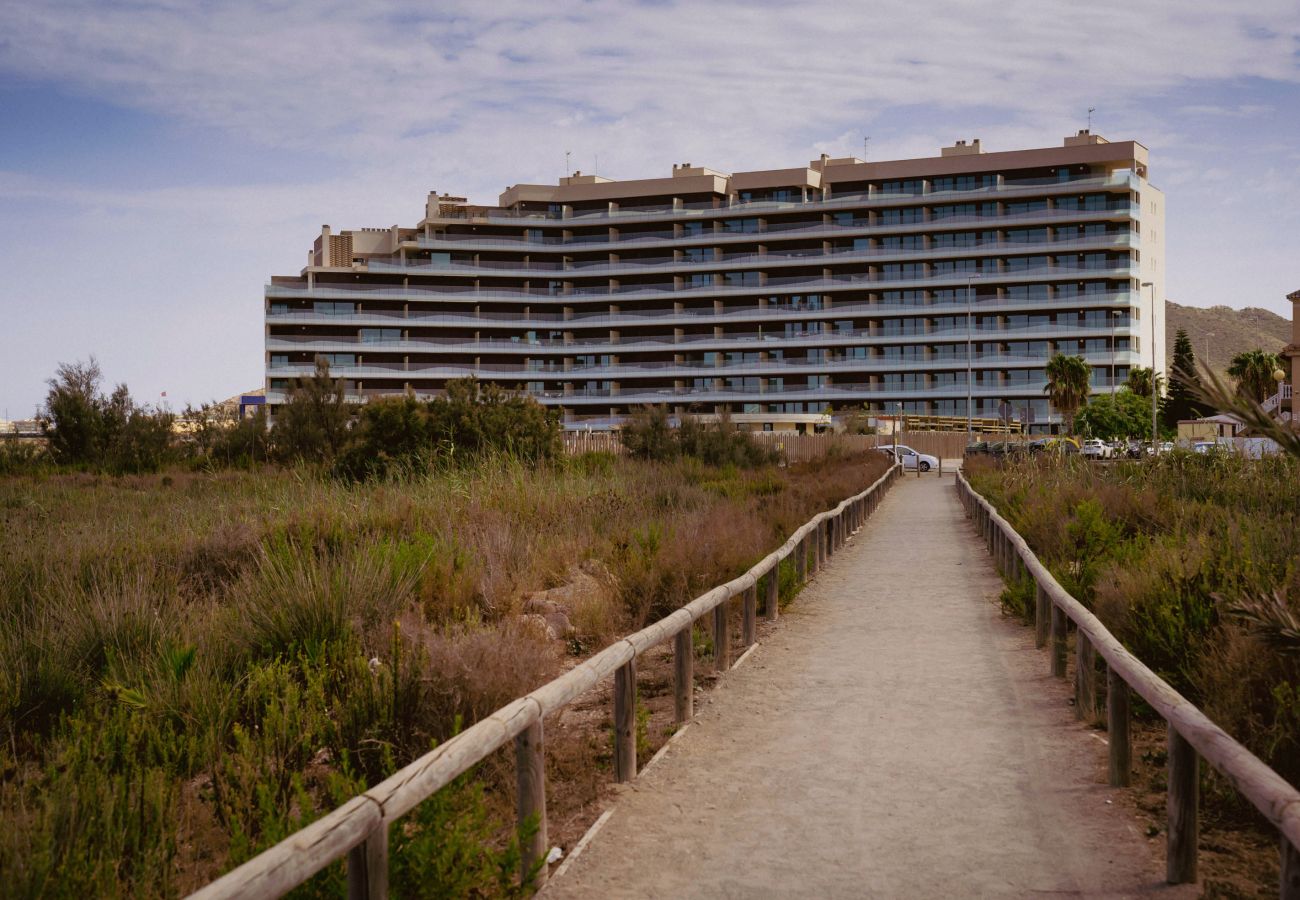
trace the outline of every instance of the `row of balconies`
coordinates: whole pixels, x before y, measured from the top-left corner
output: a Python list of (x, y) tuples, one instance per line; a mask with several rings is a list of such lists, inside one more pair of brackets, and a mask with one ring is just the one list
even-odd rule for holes
[[(725, 244), (776, 240), (912, 234), (930, 232), (1000, 229), (1013, 225), (1021, 226), (1135, 220), (1140, 217), (1140, 205), (1127, 201), (1108, 203), (1103, 210), (1040, 210), (1018, 213), (955, 216), (912, 223), (888, 223), (778, 222), (766, 223), (757, 231), (702, 231), (687, 233), (673, 229), (614, 236), (606, 234), (561, 236), (447, 233), (415, 236), (413, 247), (430, 250), (507, 248), (520, 252), (593, 252), (603, 245), (615, 249), (642, 246)], [(408, 237), (403, 244), (413, 243)]]
[(1134, 232), (1087, 237), (1072, 236), (1044, 241), (976, 241), (962, 247), (928, 247), (920, 249), (877, 248), (828, 250), (816, 249), (729, 254), (700, 259), (665, 257), (618, 262), (596, 260), (556, 262), (531, 260), (527, 262), (492, 260), (476, 262), (442, 262), (425, 259), (366, 259), (365, 270), (374, 273), (391, 273), (415, 275), (454, 275), (528, 278), (541, 274), (545, 277), (567, 272), (571, 277), (598, 277), (619, 274), (652, 274), (670, 271), (694, 272), (702, 269), (741, 270), (755, 266), (796, 266), (813, 264), (834, 265), (868, 260), (887, 261), (939, 260), (952, 258), (1094, 251), (1138, 246), (1140, 236)]
[(932, 316), (947, 313), (964, 315), (968, 309), (978, 314), (1005, 312), (1026, 312), (1036, 309), (1128, 307), (1140, 298), (1129, 290), (1034, 299), (973, 297), (971, 301), (922, 303), (842, 302), (829, 306), (801, 301), (799, 305), (770, 304), (766, 307), (686, 309), (640, 311), (569, 313), (479, 311), (438, 313), (421, 310), (364, 310), (347, 313), (286, 310), (282, 312), (268, 311), (266, 318), (271, 325), (304, 323), (333, 325), (376, 322), (382, 325), (394, 325), (398, 322), (428, 325), (459, 325), (473, 327), (519, 327), (535, 323), (542, 326), (564, 324), (574, 328), (682, 323), (691, 325), (749, 320), (832, 319), (849, 315), (883, 317)]
[(936, 286), (965, 287), (970, 279), (986, 286), (990, 284), (1025, 284), (1036, 281), (1132, 278), (1139, 265), (1132, 259), (1123, 259), (1097, 266), (1054, 265), (969, 273), (945, 273), (887, 277), (880, 272), (828, 277), (766, 278), (755, 284), (672, 285), (574, 288), (561, 291), (548, 288), (485, 288), (469, 286), (439, 286), (435, 287), (364, 284), (293, 284), (273, 283), (265, 286), (266, 299), (298, 297), (320, 299), (346, 299), (366, 296), (393, 299), (429, 299), (514, 300), (522, 297), (539, 298), (553, 302), (574, 298), (596, 298), (615, 297), (627, 301), (643, 299), (658, 300), (670, 295), (677, 297), (698, 297), (722, 294), (782, 292), (791, 291), (823, 293), (871, 287), (877, 289), (932, 289)]
[(922, 186), (921, 192), (898, 192), (875, 190), (807, 199), (742, 201), (734, 195), (709, 201), (675, 202), (671, 205), (627, 206), (614, 202), (604, 209), (576, 211), (564, 206), (553, 212), (504, 209), (491, 209), (478, 214), (460, 211), (438, 215), (437, 219), (477, 221), (525, 222), (530, 226), (547, 226), (575, 222), (587, 225), (603, 220), (623, 222), (681, 218), (694, 219), (706, 216), (746, 216), (761, 212), (803, 211), (809, 209), (831, 210), (856, 207), (896, 206), (914, 204), (922, 197), (928, 202), (967, 202), (983, 199), (1047, 197), (1076, 194), (1093, 189), (1114, 192), (1140, 190), (1141, 181), (1133, 172), (1120, 172), (1063, 179), (1001, 179), (994, 185), (959, 190), (933, 191), (925, 189), (931, 182), (927, 179), (917, 179)]
[[(331, 371), (338, 377), (353, 379), (407, 373), (424, 378), (460, 378), (472, 376), (497, 379), (513, 377), (521, 381), (536, 380), (600, 379), (648, 377), (700, 378), (766, 374), (789, 376), (837, 371), (844, 372), (950, 372), (964, 375), (968, 365), (963, 354), (947, 358), (915, 359), (883, 359), (845, 358), (822, 360), (773, 360), (718, 363), (657, 361), (635, 364), (623, 363), (540, 367), (522, 364), (497, 363), (483, 364), (413, 363), (362, 360), (358, 364), (332, 367)], [(972, 353), (970, 368), (984, 372), (1044, 366), (1050, 357), (1046, 354)], [(1084, 353), (1085, 360), (1096, 366), (1126, 366), (1140, 364), (1140, 354), (1129, 350)], [(267, 371), (268, 377), (287, 378), (311, 375), (315, 364), (308, 362), (286, 362), (278, 364), (273, 360)]]
[(968, 335), (975, 339), (1015, 340), (1033, 336), (1042, 339), (1060, 339), (1136, 335), (1140, 328), (1134, 320), (1118, 319), (1114, 322), (1072, 324), (1047, 323), (1011, 327), (1005, 326), (942, 327), (914, 333), (864, 329), (785, 332), (762, 332), (699, 334), (608, 335), (601, 338), (542, 338), (534, 334), (501, 338), (448, 336), (365, 342), (347, 336), (340, 340), (318, 335), (267, 335), (267, 349), (355, 352), (359, 345), (381, 351), (421, 350), (474, 351), (484, 348), (503, 351), (564, 353), (566, 348), (611, 348), (611, 352), (632, 352), (638, 348), (655, 349), (686, 344), (727, 348), (735, 345), (781, 343), (804, 346), (834, 346), (889, 343), (910, 344), (960, 340)]
[[(1031, 381), (968, 386), (964, 384), (939, 387), (927, 386), (845, 384), (763, 390), (714, 386), (704, 389), (668, 387), (649, 389), (623, 390), (620, 386), (600, 387), (572, 387), (568, 390), (529, 389), (524, 391), (546, 406), (617, 404), (630, 407), (649, 404), (746, 403), (807, 401), (826, 401), (838, 406), (874, 401), (958, 399), (1035, 400), (1044, 398), (1046, 386), (1044, 378)], [(404, 385), (394, 385), (376, 390), (372, 387), (363, 392), (351, 389), (347, 394), (355, 403), (369, 397), (404, 393)], [(1126, 378), (1102, 376), (1093, 379), (1092, 386), (1095, 391), (1110, 391), (1123, 384)], [(287, 391), (280, 389), (268, 390), (268, 404), (277, 405), (287, 400)], [(416, 397), (431, 398), (439, 395), (440, 390), (414, 390)]]

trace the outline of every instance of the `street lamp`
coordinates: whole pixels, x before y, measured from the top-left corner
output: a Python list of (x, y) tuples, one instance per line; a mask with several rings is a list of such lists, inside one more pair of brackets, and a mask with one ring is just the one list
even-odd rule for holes
[(966, 349), (967, 369), (967, 428), (968, 444), (970, 444), (973, 435), (972, 422), (972, 405), (973, 401), (972, 382), (972, 309), (973, 292), (972, 280), (975, 276), (969, 273), (966, 278), (967, 286), (966, 298), (967, 304), (967, 345)]
[(1152, 455), (1154, 459), (1158, 452), (1157, 407), (1156, 352), (1155, 294), (1153, 282), (1142, 282), (1141, 287), (1151, 287), (1151, 305), (1152, 335), (1151, 348), (1152, 356), (1151, 379), (1152, 407), (1151, 413), (1152, 433)]

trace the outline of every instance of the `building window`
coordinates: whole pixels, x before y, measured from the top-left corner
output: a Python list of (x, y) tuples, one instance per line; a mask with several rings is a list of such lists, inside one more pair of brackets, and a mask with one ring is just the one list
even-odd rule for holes
[(350, 302), (324, 301), (314, 301), (313, 306), (313, 311), (318, 314), (331, 315), (352, 315), (355, 311), (355, 304)]
[(362, 343), (375, 343), (395, 341), (400, 341), (401, 337), (401, 330), (394, 328), (364, 328), (360, 330), (360, 338)]

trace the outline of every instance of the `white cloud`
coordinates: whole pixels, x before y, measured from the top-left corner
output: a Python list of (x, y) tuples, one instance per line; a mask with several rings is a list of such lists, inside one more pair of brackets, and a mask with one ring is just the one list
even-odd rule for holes
[[(598, 152), (607, 171), (626, 177), (655, 173), (679, 157), (722, 168), (785, 165), (856, 129), (906, 131), (876, 117), (890, 109), (924, 104), (953, 110), (995, 106), (1040, 142), (1091, 105), (1117, 107), (1194, 80), (1249, 77), (1295, 80), (1300, 11), (1290, 0), (1253, 3), (1250, 10), (1175, 2), (1070, 4), (1020, 0), (997, 4), (880, 2), (634, 4), (612, 0), (564, 4), (448, 2), (430, 14), (422, 4), (313, 2), (113, 5), (91, 0), (55, 4), (9, 4), (0, 9), (0, 67), (14, 74), (51, 79), (115, 102), (248, 135), (270, 147), (329, 149), (351, 167), (388, 167), (490, 200), (505, 180), (552, 179), (570, 148), (580, 168)], [(892, 142), (881, 132), (876, 145), (887, 155)]]
[[(1277, 304), (1287, 280), (1284, 224), (1300, 204), (1284, 166), (1295, 160), (1295, 123), (1277, 113), (1287, 102), (1269, 97), (1235, 106), (1219, 97), (1182, 97), (1188, 87), (1282, 83), (1292, 98), (1299, 78), (1300, 8), (1293, 0), (1257, 0), (1244, 7), (1169, 0), (1100, 0), (1087, 6), (1044, 0), (930, 0), (646, 3), (449, 0), (433, 4), (299, 0), (220, 2), (65, 0), (58, 3), (0, 3), (0, 79), (47, 82), (65, 91), (216, 130), (289, 159), (327, 155), (335, 168), (329, 178), (294, 183), (128, 188), (110, 182), (37, 179), (22, 171), (0, 172), (0, 206), (38, 210), (30, 222), (0, 215), (0, 234), (11, 260), (0, 301), (22, 340), (0, 363), (5, 403), (26, 407), (55, 361), (98, 352), (112, 378), (124, 378), (146, 398), (163, 388), (197, 401), (250, 386), (260, 373), (259, 287), (271, 273), (296, 271), (320, 223), (344, 227), (414, 222), (427, 189), (449, 190), (491, 203), (508, 182), (554, 181), (572, 150), (573, 167), (621, 178), (666, 175), (671, 162), (687, 160), (727, 171), (796, 165), (819, 154), (859, 155), (869, 133), (871, 159), (928, 156), (955, 138), (980, 137), (990, 150), (1055, 144), (1097, 106), (1096, 130), (1115, 138), (1135, 137), (1153, 148), (1155, 180), (1170, 190), (1169, 271), (1179, 301)], [(1247, 145), (1231, 133), (1264, 122), (1284, 130), (1270, 165), (1255, 164), (1264, 142)], [(1215, 264), (1225, 250), (1219, 227), (1234, 213), (1232, 265)], [(1260, 273), (1241, 294), (1241, 271)], [(69, 248), (76, 248), (78, 269), (67, 270)], [(76, 271), (95, 273), (90, 291)]]

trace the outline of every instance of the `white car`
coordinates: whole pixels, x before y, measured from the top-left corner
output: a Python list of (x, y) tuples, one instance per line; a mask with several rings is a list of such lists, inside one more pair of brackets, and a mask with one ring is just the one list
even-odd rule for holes
[[(912, 448), (899, 444), (897, 448), (898, 457), (902, 463), (905, 470), (915, 471), (919, 467), (921, 472), (927, 472), (939, 468), (939, 459), (935, 456), (919, 453)], [(888, 445), (878, 448), (893, 456), (894, 445)]]
[(1087, 458), (1096, 459), (1106, 459), (1110, 457), (1111, 453), (1109, 446), (1100, 439), (1089, 439), (1084, 441), (1080, 449), (1081, 455)]

